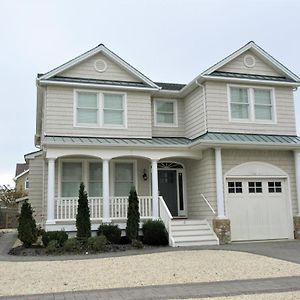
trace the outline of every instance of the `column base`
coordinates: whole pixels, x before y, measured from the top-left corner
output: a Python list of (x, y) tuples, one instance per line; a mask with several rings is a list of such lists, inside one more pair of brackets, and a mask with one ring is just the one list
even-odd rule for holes
[(294, 238), (296, 239), (300, 239), (300, 215), (295, 216), (293, 217), (294, 229)]
[(213, 222), (213, 229), (215, 233), (219, 239), (219, 243), (222, 245), (223, 244), (227, 244), (231, 243), (231, 236), (230, 221), (229, 219), (221, 218), (217, 218), (212, 220)]

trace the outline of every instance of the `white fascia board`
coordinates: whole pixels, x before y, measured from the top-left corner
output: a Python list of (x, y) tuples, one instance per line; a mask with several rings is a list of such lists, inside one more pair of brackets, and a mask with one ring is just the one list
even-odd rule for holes
[(41, 86), (46, 85), (51, 85), (66, 86), (81, 87), (88, 88), (88, 87), (101, 89), (128, 90), (147, 91), (155, 91), (159, 90), (157, 88), (149, 87), (150, 88), (144, 87), (122, 86), (108, 85), (99, 84), (85, 83), (71, 82), (57, 81), (45, 80), (41, 80), (40, 83)]
[(300, 86), (300, 82), (290, 82), (278, 81), (266, 80), (256, 79), (238, 78), (226, 77), (206, 75), (203, 75), (202, 78), (203, 78), (216, 81), (237, 82), (243, 83), (254, 84), (261, 84), (272, 85), (291, 86), (296, 87)]
[(98, 53), (102, 52), (104, 53), (114, 61), (135, 76), (140, 79), (144, 82), (148, 84), (152, 87), (157, 89), (161, 88), (158, 86), (152, 81), (147, 77), (137, 70), (111, 51), (101, 44), (102, 45), (100, 45), (81, 55), (62, 65), (45, 74), (36, 80), (39, 82), (44, 79), (48, 79), (68, 69), (90, 57)]
[(25, 160), (30, 159), (34, 159), (34, 158), (43, 154), (43, 150), (41, 150), (31, 153), (25, 154), (24, 157)]
[(12, 179), (15, 181), (19, 178), (23, 176), (24, 175), (29, 172), (29, 169), (28, 169), (24, 171)]

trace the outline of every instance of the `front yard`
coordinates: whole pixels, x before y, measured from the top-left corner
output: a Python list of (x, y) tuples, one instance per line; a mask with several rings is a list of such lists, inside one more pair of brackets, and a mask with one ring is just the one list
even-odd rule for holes
[(55, 292), (97, 289), (125, 287), (135, 287), (149, 285), (157, 285), (230, 280), (275, 277), (300, 275), (300, 265), (267, 257), (246, 253), (228, 251), (198, 250), (176, 251), (131, 256), (102, 258), (83, 260), (53, 261), (13, 262), (0, 262), (0, 269), (5, 270), (0, 278), (0, 295), (12, 295)]

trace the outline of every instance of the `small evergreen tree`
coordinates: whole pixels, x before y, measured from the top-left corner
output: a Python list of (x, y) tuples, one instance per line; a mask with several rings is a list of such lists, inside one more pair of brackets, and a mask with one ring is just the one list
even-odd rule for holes
[(90, 213), (88, 205), (88, 196), (86, 190), (85, 192), (85, 187), (83, 183), (82, 184), (81, 182), (79, 191), (78, 208), (76, 218), (77, 237), (80, 238), (89, 238), (91, 235), (91, 228)]
[(139, 204), (138, 197), (136, 192), (135, 187), (131, 187), (130, 193), (128, 201), (127, 221), (126, 230), (126, 234), (128, 238), (132, 241), (137, 239), (138, 238), (139, 224), (140, 219), (139, 208)]
[(22, 205), (21, 209), (21, 213), (18, 219), (19, 222), (18, 227), (18, 237), (23, 243), (26, 248), (30, 247), (33, 243), (37, 241), (37, 229), (35, 220), (33, 217), (33, 211), (31, 205), (26, 200)]

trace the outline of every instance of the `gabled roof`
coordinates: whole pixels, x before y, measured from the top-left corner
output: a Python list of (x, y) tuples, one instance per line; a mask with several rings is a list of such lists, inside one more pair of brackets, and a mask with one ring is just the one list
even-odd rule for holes
[(29, 166), (28, 163), (17, 163), (16, 165), (15, 176), (17, 176), (27, 170), (29, 170)]
[(233, 60), (240, 55), (249, 50), (251, 50), (257, 55), (270, 65), (276, 70), (284, 74), (286, 77), (291, 79), (296, 82), (300, 82), (300, 78), (283, 65), (272, 56), (260, 47), (253, 41), (251, 41), (239, 49), (223, 59), (208, 69), (203, 72), (202, 71), (202, 75), (209, 75), (229, 62)]
[(72, 67), (98, 53), (103, 53), (116, 63), (143, 82), (154, 88), (160, 88), (151, 80), (132, 66), (125, 61), (117, 55), (102, 44), (100, 44), (94, 48), (75, 58), (50, 71), (39, 77), (37, 81), (46, 80), (57, 75), (62, 72)]

